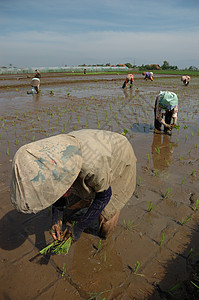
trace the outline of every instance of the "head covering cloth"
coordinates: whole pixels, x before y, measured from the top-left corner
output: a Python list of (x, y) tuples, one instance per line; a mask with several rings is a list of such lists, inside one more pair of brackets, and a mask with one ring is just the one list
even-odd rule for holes
[(161, 91), (159, 95), (160, 96), (159, 101), (159, 106), (163, 109), (168, 110), (172, 110), (178, 103), (178, 98), (176, 94), (172, 92), (168, 91)]

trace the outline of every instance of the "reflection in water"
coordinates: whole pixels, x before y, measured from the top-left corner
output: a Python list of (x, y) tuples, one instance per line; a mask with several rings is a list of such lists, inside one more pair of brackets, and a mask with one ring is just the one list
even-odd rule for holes
[(176, 145), (175, 143), (171, 142), (171, 138), (169, 135), (158, 133), (154, 133), (153, 138), (152, 149), (152, 153), (153, 165), (154, 169), (158, 169), (158, 170), (162, 171), (167, 167), (169, 166), (172, 160), (172, 157), (174, 148)]
[(123, 90), (122, 88), (125, 98), (132, 98), (133, 92), (133, 88), (130, 88), (129, 91), (129, 93), (127, 89), (128, 88), (124, 88)]

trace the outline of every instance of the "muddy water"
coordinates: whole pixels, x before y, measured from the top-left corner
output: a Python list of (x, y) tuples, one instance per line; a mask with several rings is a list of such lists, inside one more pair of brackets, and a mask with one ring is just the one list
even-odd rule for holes
[[(194, 293), (190, 283), (195, 263), (198, 259), (199, 243), (197, 199), (199, 199), (198, 179), (199, 175), (198, 163), (199, 131), (199, 78), (192, 78), (189, 86), (185, 87), (181, 84), (180, 77), (155, 77), (154, 82), (144, 81), (140, 75), (136, 75), (132, 91), (128, 88), (124, 91), (121, 87), (124, 79), (122, 75), (66, 77), (60, 76), (55, 78), (50, 74), (41, 80), (41, 92), (37, 95), (26, 94), (31, 90), (28, 78), (7, 77), (0, 81), (0, 197), (1, 201), (0, 210), (0, 261), (1, 265), (0, 278), (0, 295), (5, 299), (85, 299), (96, 295), (96, 299), (158, 299), (169, 296), (169, 290), (174, 287), (171, 292), (177, 300), (182, 295)], [(12, 159), (17, 149), (24, 144), (53, 135), (83, 128), (103, 129), (119, 132), (128, 129), (127, 136), (135, 151), (137, 158), (137, 185), (135, 193), (121, 213), (118, 225), (108, 239), (103, 241), (100, 251), (96, 251), (99, 241), (99, 237), (83, 233), (80, 240), (72, 246), (67, 256), (40, 256), (38, 251), (51, 241), (48, 231), (51, 224), (51, 214), (48, 209), (36, 215), (25, 215), (17, 213), (13, 208), (9, 199), (9, 187)], [(178, 94), (179, 99), (178, 130), (174, 129), (171, 136), (160, 134), (154, 134), (153, 121), (153, 109), (156, 95), (161, 90), (170, 90)], [(62, 273), (64, 263), (67, 271), (64, 277)]]

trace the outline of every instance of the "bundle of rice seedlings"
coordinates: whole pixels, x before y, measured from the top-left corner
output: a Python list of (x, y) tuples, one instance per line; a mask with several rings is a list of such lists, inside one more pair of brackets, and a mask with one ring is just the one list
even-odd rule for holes
[(60, 255), (61, 254), (68, 254), (71, 245), (72, 239), (72, 237), (69, 237), (68, 239), (60, 241), (57, 240), (52, 243), (44, 248), (40, 251), (40, 254), (43, 254), (52, 253)]

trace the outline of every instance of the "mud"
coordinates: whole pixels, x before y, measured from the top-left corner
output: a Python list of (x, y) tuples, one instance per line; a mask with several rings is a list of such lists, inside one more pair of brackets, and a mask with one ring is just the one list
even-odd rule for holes
[[(0, 76), (0, 83), (0, 213), (0, 299), (123, 299), (197, 299), (198, 288), (193, 283), (199, 286), (199, 271), (197, 262), (199, 255), (199, 230), (198, 225), (199, 217), (197, 203), (199, 196), (198, 180), (199, 176), (199, 158), (198, 154), (199, 140), (199, 83), (198, 78), (191, 78), (190, 86), (184, 87), (180, 80), (180, 76), (155, 76), (154, 82), (144, 81), (141, 75), (136, 74), (133, 89), (121, 89), (125, 77), (121, 75), (94, 75), (66, 76), (62, 74), (45, 74), (41, 79), (40, 93), (36, 95), (26, 94), (31, 91), (28, 77), (20, 75)], [(24, 215), (15, 211), (9, 200), (9, 189), (12, 159), (17, 149), (21, 146), (32, 141), (82, 128), (104, 129), (119, 132), (128, 129), (127, 136), (135, 151), (137, 158), (137, 186), (134, 194), (121, 213), (117, 227), (102, 244), (101, 249), (97, 252), (99, 237), (84, 232), (79, 241), (73, 244), (67, 256), (41, 256), (38, 251), (52, 240), (48, 231), (51, 225), (51, 211), (48, 209), (36, 215)], [(160, 133), (154, 134), (153, 121), (153, 111), (155, 98), (160, 90), (170, 90), (178, 94), (179, 100), (178, 129), (174, 129), (171, 136)], [(63, 276), (63, 264), (68, 272)]]

